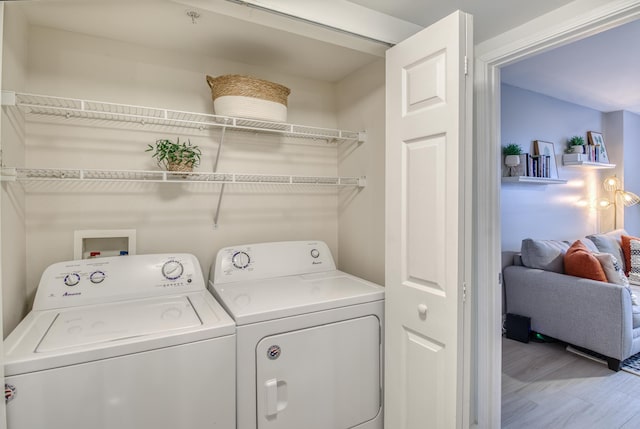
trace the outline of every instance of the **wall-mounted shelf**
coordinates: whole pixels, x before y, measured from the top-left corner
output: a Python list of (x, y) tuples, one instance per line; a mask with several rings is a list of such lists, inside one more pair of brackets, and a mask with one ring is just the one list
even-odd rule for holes
[(93, 182), (136, 182), (159, 183), (197, 183), (230, 184), (297, 185), (331, 186), (340, 187), (366, 187), (366, 177), (344, 177), (273, 175), (236, 173), (216, 173), (153, 171), (127, 170), (58, 169), (13, 168), (3, 167), (0, 176), (3, 181), (19, 181), (23, 182), (48, 181), (72, 182), (76, 181)]
[(511, 177), (502, 177), (502, 183), (513, 183), (532, 184), (537, 185), (560, 184), (566, 184), (568, 180), (549, 178), (540, 177), (518, 176)]
[(616, 167), (616, 164), (604, 163), (585, 160), (586, 156), (579, 154), (563, 154), (563, 165), (569, 167), (579, 167), (597, 169), (612, 169)]
[(329, 143), (354, 142), (362, 142), (366, 140), (366, 134), (362, 132), (322, 128), (276, 122), (272, 122), (158, 108), (104, 102), (15, 92), (11, 91), (2, 91), (2, 105), (16, 105), (29, 117), (50, 117), (64, 119), (74, 118), (90, 121), (109, 121), (114, 124), (137, 124), (141, 126), (156, 125), (202, 130), (216, 128), (224, 128), (231, 130), (247, 131), (292, 137), (327, 141)]

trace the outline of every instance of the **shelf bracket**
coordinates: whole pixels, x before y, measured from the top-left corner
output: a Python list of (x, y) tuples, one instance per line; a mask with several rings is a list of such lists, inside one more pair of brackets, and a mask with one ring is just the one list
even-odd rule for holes
[[(218, 229), (218, 222), (220, 211), (222, 201), (225, 189), (225, 185), (224, 182), (221, 186), (220, 192), (218, 197), (218, 201), (214, 218), (214, 229)], [(213, 172), (216, 173), (220, 156), (222, 146), (225, 138), (226, 126), (222, 127), (220, 140), (217, 151), (216, 156), (213, 167)]]
[(12, 91), (4, 90), (2, 90), (0, 96), (0, 101), (1, 105), (5, 106), (15, 106), (16, 104), (16, 92)]
[(361, 144), (366, 142), (367, 140), (367, 133), (364, 131), (360, 131), (362, 132), (358, 132), (358, 143)]

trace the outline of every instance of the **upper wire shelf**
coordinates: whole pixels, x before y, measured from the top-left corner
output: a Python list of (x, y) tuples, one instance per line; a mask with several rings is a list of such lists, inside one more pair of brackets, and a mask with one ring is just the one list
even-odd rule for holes
[(20, 168), (4, 167), (1, 171), (1, 179), (5, 181), (20, 181), (31, 182), (35, 181), (88, 182), (136, 182), (159, 183), (202, 183), (235, 184), (262, 184), (339, 186), (363, 187), (367, 184), (364, 177), (297, 176), (289, 175), (273, 175), (249, 173), (179, 172), (161, 171), (123, 170), (62, 169), (52, 169)]
[(354, 142), (363, 142), (366, 138), (366, 134), (362, 132), (332, 129), (223, 116), (158, 108), (113, 103), (6, 91), (2, 91), (2, 105), (16, 105), (29, 116), (40, 116), (107, 121), (131, 124), (169, 126), (202, 130), (216, 128), (223, 128), (272, 134), (291, 137), (319, 140), (325, 140), (329, 143)]

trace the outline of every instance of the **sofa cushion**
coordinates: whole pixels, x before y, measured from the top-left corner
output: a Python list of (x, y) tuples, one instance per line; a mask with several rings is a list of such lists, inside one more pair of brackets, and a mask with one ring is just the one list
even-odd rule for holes
[(590, 239), (596, 246), (599, 252), (604, 253), (609, 253), (615, 256), (624, 272), (626, 272), (626, 266), (621, 244), (621, 235), (628, 235), (624, 229), (618, 229), (607, 233), (588, 235), (586, 238)]
[(522, 262), (524, 266), (531, 268), (541, 269), (546, 271), (550, 271), (563, 274), (564, 270), (564, 264), (563, 260), (565, 252), (569, 249), (570, 244), (568, 241), (550, 240), (536, 240), (528, 238), (522, 241), (521, 254)]
[[(625, 265), (624, 271), (627, 276), (630, 276), (631, 268), (632, 268), (631, 263), (632, 255), (631, 242), (640, 240), (640, 238), (626, 235), (621, 235), (621, 246), (624, 257)], [(634, 280), (638, 280), (634, 278)]]
[(578, 277), (586, 278), (598, 281), (607, 282), (607, 277), (599, 261), (580, 240), (576, 240), (567, 251), (564, 257), (564, 265), (566, 274)]
[(626, 276), (616, 258), (612, 254), (608, 253), (596, 253), (593, 255), (597, 258), (601, 265), (609, 283), (618, 284), (629, 288), (629, 281)]

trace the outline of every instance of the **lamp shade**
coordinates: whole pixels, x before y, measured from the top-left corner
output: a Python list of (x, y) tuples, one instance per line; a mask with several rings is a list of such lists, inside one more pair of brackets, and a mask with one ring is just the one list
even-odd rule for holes
[(615, 176), (612, 176), (608, 177), (604, 180), (603, 185), (604, 189), (608, 191), (616, 191), (620, 189), (621, 187), (621, 183), (619, 179)]
[(614, 204), (611, 201), (605, 198), (599, 198), (595, 203), (595, 207), (598, 209), (605, 209), (610, 207)]
[(625, 191), (619, 190), (621, 191), (617, 191), (617, 194), (620, 199), (625, 206), (628, 207), (633, 206), (639, 203), (640, 203), (640, 197), (634, 193), (629, 191)]

